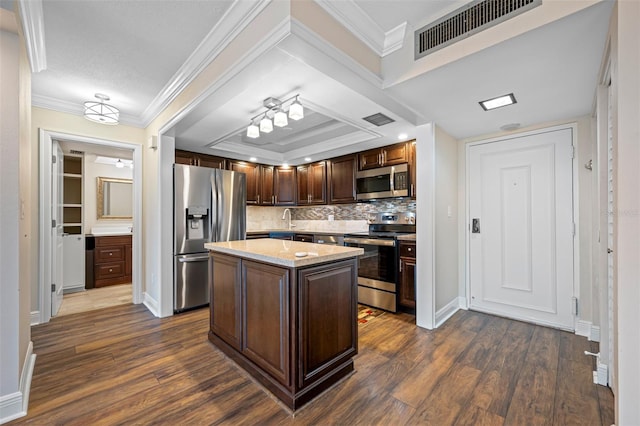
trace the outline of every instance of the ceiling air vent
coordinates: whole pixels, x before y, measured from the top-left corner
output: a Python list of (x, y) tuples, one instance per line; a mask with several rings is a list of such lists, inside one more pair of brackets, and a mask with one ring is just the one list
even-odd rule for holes
[(366, 121), (377, 126), (381, 126), (394, 122), (395, 120), (381, 113), (378, 113), (362, 118)]
[(507, 20), (542, 4), (542, 0), (484, 0), (482, 1), (475, 1), (459, 9), (420, 29), (415, 32), (415, 60), (462, 39)]
[(83, 151), (75, 150), (70, 150), (70, 154), (81, 155), (85, 153)]

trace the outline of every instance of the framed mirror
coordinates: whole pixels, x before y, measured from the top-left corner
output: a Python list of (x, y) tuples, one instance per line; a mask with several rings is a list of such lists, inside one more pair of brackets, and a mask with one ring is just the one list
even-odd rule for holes
[(131, 179), (112, 178), (102, 177), (97, 177), (97, 219), (132, 219), (132, 193), (133, 187)]

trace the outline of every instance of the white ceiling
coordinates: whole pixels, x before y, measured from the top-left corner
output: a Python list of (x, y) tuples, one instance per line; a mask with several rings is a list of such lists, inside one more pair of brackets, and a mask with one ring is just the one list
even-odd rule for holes
[[(457, 139), (498, 131), (500, 126), (510, 123), (531, 124), (580, 116), (590, 113), (612, 2), (603, 2), (572, 15), (398, 84), (382, 89), (344, 77), (344, 73), (335, 72), (330, 57), (319, 57), (300, 38), (289, 36), (229, 79), (189, 112), (173, 129), (177, 147), (242, 159), (257, 156), (261, 162), (276, 164), (285, 161), (295, 164), (308, 156), (316, 158), (342, 154), (394, 142), (400, 132), (413, 136), (416, 125), (433, 121)], [(78, 2), (74, 0), (45, 0), (44, 11), (47, 69), (32, 76), (33, 105), (79, 112), (82, 104), (98, 91), (110, 95), (112, 104), (121, 109), (123, 123), (143, 124), (150, 108), (183, 71), (186, 62), (197, 53), (199, 44), (230, 20), (228, 16), (243, 0), (181, 0), (129, 1), (95, 0)], [(409, 41), (414, 30), (463, 5), (466, 1), (382, 0), (354, 0), (336, 3), (325, 0), (315, 0), (343, 7), (347, 4), (376, 31), (387, 32), (406, 22)], [(266, 137), (251, 141), (242, 136), (251, 117), (262, 111), (262, 100), (267, 97), (287, 98), (298, 93), (307, 110), (306, 118)], [(518, 100), (517, 105), (488, 112), (482, 110), (477, 101), (512, 92)], [(379, 112), (392, 117), (396, 122), (379, 128), (366, 122), (361, 118)]]

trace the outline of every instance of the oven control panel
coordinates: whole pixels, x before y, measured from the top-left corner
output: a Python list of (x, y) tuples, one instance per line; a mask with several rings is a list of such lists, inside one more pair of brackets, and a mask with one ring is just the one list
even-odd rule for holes
[(392, 213), (386, 212), (384, 213), (370, 214), (367, 219), (369, 224), (377, 224), (412, 225), (416, 225), (416, 216), (415, 212), (398, 212)]

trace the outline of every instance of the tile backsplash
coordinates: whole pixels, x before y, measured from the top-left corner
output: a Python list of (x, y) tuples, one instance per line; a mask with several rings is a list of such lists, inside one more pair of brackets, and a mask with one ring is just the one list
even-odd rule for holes
[[(387, 212), (416, 211), (416, 200), (404, 199), (391, 199), (360, 203), (332, 205), (324, 205), (304, 207), (290, 207), (292, 218), (298, 229), (326, 231), (344, 231), (351, 232), (367, 230), (367, 224), (366, 220), (371, 213)], [(247, 206), (247, 230), (258, 230), (281, 229), (286, 227), (286, 222), (282, 218), (285, 207), (269, 207)], [(329, 221), (329, 215), (333, 215), (333, 220)]]

